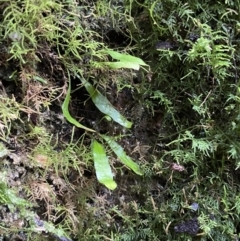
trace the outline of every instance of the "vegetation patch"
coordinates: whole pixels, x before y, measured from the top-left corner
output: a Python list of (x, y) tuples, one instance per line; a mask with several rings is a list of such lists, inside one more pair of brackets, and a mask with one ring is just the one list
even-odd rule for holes
[(240, 236), (239, 218), (240, 210), (239, 182), (240, 152), (239, 140), (240, 120), (238, 112), (240, 108), (239, 65), (239, 1), (220, 1), (216, 3), (194, 0), (190, 2), (170, 0), (126, 1), (20, 0), (3, 0), (0, 4), (0, 58), (0, 237), (4, 240), (58, 240), (62, 241), (93, 240), (135, 241), (140, 240), (238, 240)]

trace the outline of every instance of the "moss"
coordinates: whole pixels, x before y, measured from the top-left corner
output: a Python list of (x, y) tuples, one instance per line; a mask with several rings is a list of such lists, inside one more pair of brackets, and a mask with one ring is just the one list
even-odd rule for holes
[[(19, 230), (24, 233), (25, 239), (48, 240), (55, 238), (94, 240), (227, 240), (239, 238), (239, 169), (239, 66), (239, 1), (220, 1), (213, 3), (196, 0), (187, 3), (183, 1), (50, 1), (23, 0), (19, 1), (2, 1), (0, 8), (1, 61), (0, 66), (1, 87), (0, 114), (0, 138), (7, 150), (0, 166), (1, 173), (5, 173), (1, 187), (2, 208), (0, 221), (3, 234), (11, 240), (18, 240)], [(69, 112), (76, 120), (101, 134), (110, 134), (125, 150), (134, 161), (139, 164), (145, 175), (137, 176), (121, 163), (107, 145), (103, 142), (118, 188), (112, 192), (100, 185), (95, 175), (90, 146), (92, 139), (102, 140), (99, 135), (86, 133), (67, 122), (60, 107), (64, 101), (70, 80), (72, 85), (72, 97), (68, 107)], [(135, 125), (129, 130), (120, 129), (115, 122), (110, 122), (96, 109), (82, 86), (81, 79), (85, 79), (104, 96), (108, 97), (116, 108)], [(151, 67), (138, 70), (109, 68), (114, 60), (107, 54), (109, 50), (138, 57)], [(13, 211), (19, 213), (25, 224), (16, 229), (10, 219)], [(42, 231), (36, 222), (36, 215), (46, 225)], [(194, 203), (199, 205), (197, 210), (191, 209)], [(44, 230), (50, 232), (47, 236), (41, 235)]]

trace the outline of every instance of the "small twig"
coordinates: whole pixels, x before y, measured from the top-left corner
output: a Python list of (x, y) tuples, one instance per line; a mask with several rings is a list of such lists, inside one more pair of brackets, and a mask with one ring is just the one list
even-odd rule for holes
[(201, 103), (200, 107), (202, 107), (202, 106), (206, 101), (210, 94), (211, 94), (212, 90), (209, 91), (209, 92), (202, 103)]

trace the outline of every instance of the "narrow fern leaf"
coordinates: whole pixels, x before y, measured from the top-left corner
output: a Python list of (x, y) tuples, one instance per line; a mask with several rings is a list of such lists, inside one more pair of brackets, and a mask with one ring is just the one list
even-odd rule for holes
[(141, 59), (137, 57), (126, 54), (122, 54), (118, 52), (110, 50), (108, 50), (104, 52), (108, 53), (112, 58), (113, 58), (123, 62), (129, 62), (145, 66), (147, 66), (147, 64)]
[(148, 66), (143, 60), (137, 57), (126, 54), (122, 54), (116, 51), (109, 50), (105, 50), (101, 52), (103, 52), (108, 54), (114, 59), (119, 60), (119, 62), (104, 62), (104, 64), (109, 66), (110, 67), (115, 69), (122, 68), (128, 68), (136, 70), (140, 70), (138, 69), (142, 66)]
[(110, 165), (103, 146), (98, 142), (95, 140), (93, 140), (92, 147), (92, 152), (93, 156), (94, 164), (95, 169), (97, 178), (100, 183), (104, 185), (108, 188), (112, 190), (114, 190), (117, 186), (116, 182), (113, 180), (113, 176)]
[(113, 69), (126, 68), (130, 69), (139, 70), (139, 64), (137, 64), (129, 62), (123, 62), (120, 61), (116, 62), (104, 62), (104, 65), (106, 65)]
[(143, 173), (140, 169), (139, 165), (132, 160), (125, 152), (121, 146), (113, 140), (113, 138), (108, 136), (102, 135), (101, 135), (103, 139), (107, 142), (110, 147), (120, 160), (122, 163), (132, 170), (137, 174), (139, 175), (143, 175)]
[(92, 100), (97, 108), (103, 113), (111, 117), (114, 121), (127, 128), (131, 128), (132, 124), (130, 121), (129, 121), (116, 110), (105, 96), (104, 96), (99, 92), (87, 81), (82, 80), (82, 81)]
[(84, 129), (88, 131), (95, 132), (95, 131), (81, 124), (75, 119), (70, 115), (68, 107), (69, 105), (70, 99), (71, 85), (69, 81), (69, 87), (67, 93), (67, 94), (64, 101), (62, 105), (62, 111), (65, 118), (72, 124), (80, 128)]

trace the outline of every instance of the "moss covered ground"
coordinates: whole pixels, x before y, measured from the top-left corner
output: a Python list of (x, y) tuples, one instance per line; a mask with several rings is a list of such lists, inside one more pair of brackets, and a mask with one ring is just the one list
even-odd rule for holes
[(240, 212), (239, 177), (240, 159), (240, 114), (239, 52), (240, 44), (240, 2), (230, 0), (214, 2), (199, 0), (186, 1), (168, 0), (90, 0), (1, 0), (0, 6), (0, 239), (7, 241), (46, 241), (50, 240), (69, 241), (111, 241), (157, 241), (216, 240), (221, 241), (240, 240), (239, 216)]

